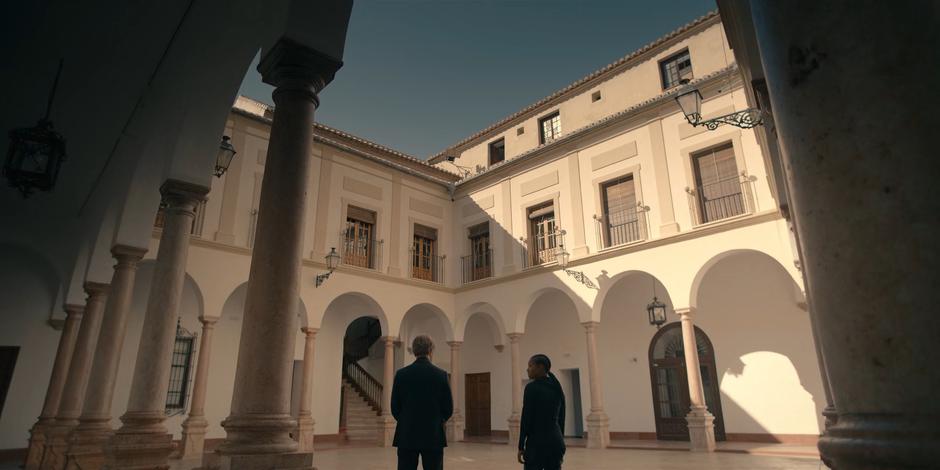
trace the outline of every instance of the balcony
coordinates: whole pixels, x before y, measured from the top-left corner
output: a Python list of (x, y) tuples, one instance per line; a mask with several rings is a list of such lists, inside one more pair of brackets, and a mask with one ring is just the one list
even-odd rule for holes
[(564, 236), (566, 232), (563, 230), (557, 230), (547, 233), (538, 233), (531, 236), (528, 240), (519, 238), (523, 245), (523, 254), (522, 258), (523, 268), (528, 268), (551, 263), (556, 261), (557, 252), (559, 247), (564, 247)]
[(340, 238), (341, 260), (342, 264), (349, 266), (353, 266), (368, 269), (377, 269), (381, 264), (380, 258), (383, 246), (383, 240), (378, 240), (352, 236), (347, 232), (343, 231)]
[(445, 255), (438, 255), (412, 250), (411, 251), (411, 278), (443, 284), (444, 276), (444, 265)]
[(648, 208), (640, 204), (632, 209), (594, 216), (598, 246), (605, 249), (645, 240), (648, 236), (646, 218), (646, 212)]
[(708, 184), (685, 189), (689, 197), (689, 202), (692, 219), (696, 225), (700, 225), (751, 213), (753, 209), (751, 205), (751, 192), (750, 185), (753, 180), (743, 173), (741, 175)]
[(492, 265), (493, 259), (493, 249), (488, 249), (461, 258), (461, 269), (462, 275), (461, 280), (462, 284), (465, 284), (492, 277), (493, 273)]

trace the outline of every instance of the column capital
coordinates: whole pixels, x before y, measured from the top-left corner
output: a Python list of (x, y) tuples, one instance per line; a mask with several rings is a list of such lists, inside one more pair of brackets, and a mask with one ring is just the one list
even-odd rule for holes
[(104, 283), (87, 281), (82, 285), (88, 297), (92, 297), (96, 296), (105, 295), (110, 291), (110, 283)]
[(113, 256), (118, 262), (118, 265), (137, 262), (149, 251), (145, 248), (134, 247), (129, 245), (117, 244), (110, 249)]
[(302, 327), (301, 330), (306, 336), (308, 338), (314, 338), (319, 330), (319, 328), (311, 327)]
[(463, 341), (447, 341), (446, 344), (448, 344), (451, 348), (452, 349), (460, 349), (463, 343)]
[(264, 82), (282, 90), (290, 90), (303, 92), (315, 105), (319, 105), (317, 94), (328, 84), (332, 81), (336, 73), (343, 65), (342, 61), (306, 46), (286, 37), (282, 37), (263, 55), (257, 68)]
[(523, 333), (508, 333), (506, 336), (508, 337), (511, 343), (518, 343), (523, 335)]
[(398, 338), (393, 336), (384, 336), (380, 338), (383, 342), (383, 344), (387, 347), (392, 347), (398, 340)]
[(63, 308), (67, 315), (67, 318), (73, 318), (79, 319), (84, 315), (85, 306), (80, 304), (72, 304), (66, 303)]
[(190, 204), (194, 206), (205, 199), (209, 191), (208, 187), (194, 183), (173, 179), (167, 179), (160, 185), (160, 192), (163, 199), (172, 207), (178, 205)]
[(681, 318), (686, 317), (690, 318), (694, 316), (696, 312), (696, 307), (682, 307), (680, 308), (674, 308), (674, 312)]
[(203, 325), (204, 327), (209, 328), (213, 327), (215, 323), (219, 321), (220, 317), (204, 316), (199, 316), (198, 319)]

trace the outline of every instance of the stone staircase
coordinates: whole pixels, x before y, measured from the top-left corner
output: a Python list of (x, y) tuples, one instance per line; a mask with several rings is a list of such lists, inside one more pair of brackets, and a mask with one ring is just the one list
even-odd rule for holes
[(378, 445), (379, 433), (378, 419), (380, 414), (362, 397), (354, 386), (345, 378), (343, 384), (344, 409), (346, 414), (345, 431), (345, 436), (348, 443), (362, 445)]

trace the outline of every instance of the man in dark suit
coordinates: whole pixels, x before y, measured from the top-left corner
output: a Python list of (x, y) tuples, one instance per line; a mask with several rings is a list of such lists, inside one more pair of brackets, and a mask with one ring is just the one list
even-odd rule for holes
[(403, 368), (396, 373), (392, 390), (391, 403), (391, 411), (397, 422), (393, 445), (398, 448), (398, 470), (416, 470), (420, 456), (424, 470), (441, 470), (443, 466), (443, 450), (446, 446), (445, 423), (452, 416), (453, 404), (447, 373), (430, 362), (434, 347), (430, 337), (422, 335), (413, 340), (412, 351), (416, 358), (413, 364)]

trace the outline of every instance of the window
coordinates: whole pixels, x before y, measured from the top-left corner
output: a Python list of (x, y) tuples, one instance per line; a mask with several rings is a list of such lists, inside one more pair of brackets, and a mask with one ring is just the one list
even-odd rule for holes
[(560, 116), (559, 112), (555, 112), (539, 120), (540, 138), (540, 144), (548, 143), (560, 137), (561, 133)]
[(663, 89), (669, 89), (679, 85), (683, 79), (693, 79), (690, 55), (687, 49), (660, 62), (660, 67)]
[(524, 127), (520, 127), (516, 129), (516, 132), (517, 136), (522, 135), (525, 133), (525, 129)]
[(636, 198), (634, 180), (632, 175), (627, 175), (601, 184), (601, 194), (604, 213), (597, 219), (601, 225), (602, 241), (604, 247), (616, 246), (640, 240), (642, 233)]
[(433, 228), (418, 224), (414, 224), (414, 228), (412, 262), (412, 277), (418, 279), (437, 282), (440, 281), (440, 271), (441, 265), (438, 261), (436, 248), (437, 230)]
[(746, 208), (732, 144), (728, 143), (724, 145), (691, 155), (696, 187), (693, 193), (696, 200), (699, 223), (705, 223), (746, 213)]
[(376, 268), (375, 259), (376, 255), (375, 228), (376, 216), (375, 212), (353, 206), (348, 206), (346, 224), (342, 242), (342, 260), (344, 264), (366, 268)]
[(175, 341), (171, 363), (170, 379), (166, 401), (166, 414), (171, 415), (178, 414), (185, 411), (187, 404), (191, 374), (193, 355), (196, 335), (188, 331), (177, 324)]
[(591, 98), (592, 103), (601, 100), (601, 93), (599, 90), (592, 93)]
[(547, 263), (555, 260), (556, 254), (556, 247), (561, 244), (560, 233), (557, 229), (554, 208), (552, 201), (547, 203), (528, 209), (529, 229), (530, 239), (529, 243), (531, 252), (531, 263), (535, 265)]
[(463, 283), (470, 282), (490, 277), (492, 274), (492, 252), (490, 246), (489, 222), (485, 222), (480, 224), (473, 226), (468, 229), (468, 237), (470, 242), (471, 254), (463, 259)]
[(6, 397), (11, 383), (20, 348), (19, 346), (0, 346), (0, 413), (2, 413), (4, 406)]
[(502, 138), (489, 144), (489, 165), (494, 165), (505, 160), (505, 140)]

